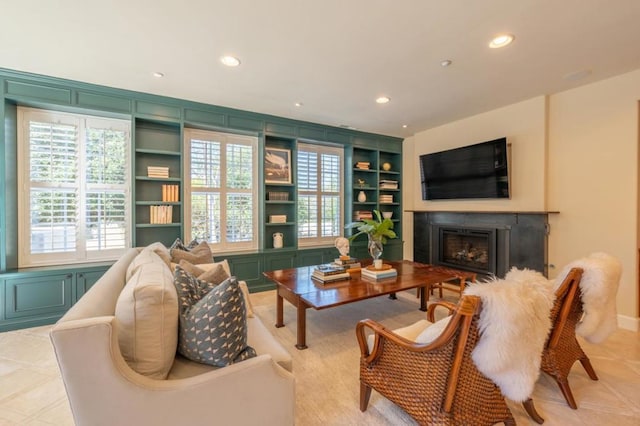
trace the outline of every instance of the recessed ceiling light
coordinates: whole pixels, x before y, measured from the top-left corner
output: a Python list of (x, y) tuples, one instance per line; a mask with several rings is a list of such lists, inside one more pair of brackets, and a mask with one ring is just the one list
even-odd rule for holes
[(493, 38), (489, 44), (490, 49), (491, 48), (499, 48), (504, 47), (512, 43), (515, 38), (513, 35), (509, 34), (502, 34)]
[(300, 102), (296, 102), (294, 105), (297, 107), (302, 107), (304, 104)]
[(440, 65), (443, 67), (447, 67), (451, 65), (452, 63), (452, 61), (450, 60), (444, 60), (442, 61), (441, 61)]
[(153, 72), (153, 74), (152, 75), (157, 78), (161, 78), (164, 77), (164, 73), (160, 72)]
[(402, 127), (402, 128), (406, 128), (409, 126), (407, 124), (403, 124)]
[(376, 101), (379, 104), (385, 104), (389, 102), (390, 100), (390, 98), (386, 96), (381, 96), (377, 98)]
[(235, 67), (239, 65), (241, 61), (237, 58), (232, 56), (224, 56), (220, 58), (220, 59), (223, 64), (230, 67)]

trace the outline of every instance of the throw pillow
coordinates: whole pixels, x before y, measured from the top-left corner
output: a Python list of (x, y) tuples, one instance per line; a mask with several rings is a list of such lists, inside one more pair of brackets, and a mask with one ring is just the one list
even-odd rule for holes
[(221, 367), (256, 356), (255, 351), (247, 343), (247, 333), (246, 310), (243, 297), (237, 281), (234, 277), (228, 279), (216, 286), (200, 280), (187, 272), (178, 265), (174, 275), (174, 283), (180, 299), (179, 337), (178, 352), (188, 359), (198, 362)]
[(170, 251), (171, 255), (171, 261), (174, 263), (179, 263), (183, 259), (188, 261), (193, 264), (211, 263), (213, 259), (212, 253), (210, 248), (207, 242), (203, 241), (195, 247), (189, 251), (182, 250), (177, 248), (175, 248)]
[(199, 244), (197, 240), (195, 239), (191, 241), (188, 245), (185, 245), (180, 238), (176, 238), (176, 239), (173, 244), (169, 247), (169, 250), (175, 249), (179, 249), (185, 251), (190, 251), (194, 248)]
[(155, 253), (149, 252), (149, 257), (155, 257), (157, 261), (140, 264), (119, 295), (115, 308), (115, 315), (118, 325), (118, 340), (123, 357), (134, 371), (155, 379), (165, 379), (173, 363), (178, 341), (178, 303), (176, 290), (169, 269)]
[[(181, 260), (179, 264), (184, 270), (201, 280), (210, 282), (215, 284), (219, 284), (231, 276), (230, 269), (226, 258), (224, 261), (208, 264), (200, 264), (196, 266), (185, 260)], [(248, 318), (254, 318), (254, 311), (251, 303), (249, 290), (246, 281), (238, 281), (239, 285), (244, 297), (247, 314)]]

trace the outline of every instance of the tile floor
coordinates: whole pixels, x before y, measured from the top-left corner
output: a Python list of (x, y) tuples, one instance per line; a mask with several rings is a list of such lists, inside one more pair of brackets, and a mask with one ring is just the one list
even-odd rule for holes
[[(583, 348), (590, 357), (601, 381), (592, 383), (577, 362), (569, 382), (579, 404), (579, 410), (572, 410), (557, 401), (559, 393), (554, 382), (543, 374), (534, 392), (534, 399), (544, 405), (547, 418), (554, 418), (553, 425), (640, 425), (640, 334), (619, 329), (604, 344), (598, 345), (583, 344)], [(0, 425), (74, 425), (48, 334), (51, 326), (45, 326), (9, 332), (0, 333)], [(252, 295), (254, 304), (273, 303), (273, 295)], [(555, 404), (545, 404), (545, 401), (555, 401)]]

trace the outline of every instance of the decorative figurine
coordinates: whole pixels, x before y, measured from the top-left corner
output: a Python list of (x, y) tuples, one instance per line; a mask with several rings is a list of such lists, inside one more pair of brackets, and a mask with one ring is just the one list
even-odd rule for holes
[(349, 258), (349, 252), (350, 246), (349, 241), (347, 238), (343, 237), (338, 237), (335, 241), (335, 246), (338, 250), (341, 258), (344, 257)]

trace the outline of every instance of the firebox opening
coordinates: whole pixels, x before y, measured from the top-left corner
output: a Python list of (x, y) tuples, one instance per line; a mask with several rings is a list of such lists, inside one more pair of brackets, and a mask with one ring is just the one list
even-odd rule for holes
[(442, 227), (440, 231), (439, 257), (438, 262), (440, 264), (462, 269), (488, 274), (495, 272), (495, 247), (496, 241), (495, 234), (495, 230), (491, 229), (447, 228)]

